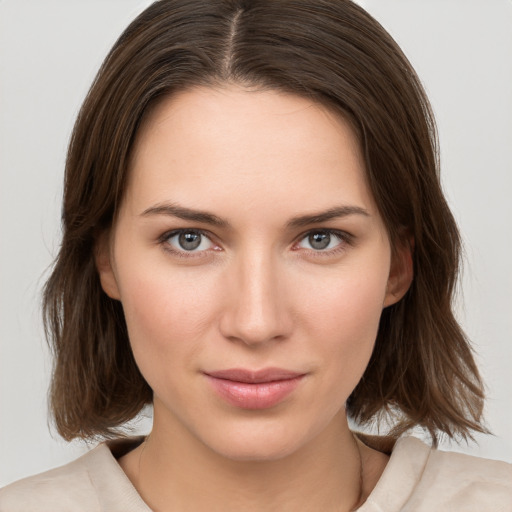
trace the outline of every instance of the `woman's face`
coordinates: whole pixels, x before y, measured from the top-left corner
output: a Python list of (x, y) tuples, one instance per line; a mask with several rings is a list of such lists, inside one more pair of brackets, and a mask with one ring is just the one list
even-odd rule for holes
[(165, 428), (201, 442), (216, 453), (235, 459), (270, 459), (285, 456), (323, 437), (345, 413), (344, 404), (365, 370), (373, 348), (382, 309), (400, 298), (410, 282), (399, 264), (392, 264), (388, 235), (367, 186), (361, 151), (349, 125), (320, 105), (297, 96), (271, 91), (249, 91), (232, 86), (224, 88), (198, 88), (181, 92), (162, 102), (150, 115), (138, 134), (127, 189), (108, 247), (99, 251), (97, 262), (104, 290), (122, 302), (134, 355), (141, 372), (154, 392), (155, 428)]

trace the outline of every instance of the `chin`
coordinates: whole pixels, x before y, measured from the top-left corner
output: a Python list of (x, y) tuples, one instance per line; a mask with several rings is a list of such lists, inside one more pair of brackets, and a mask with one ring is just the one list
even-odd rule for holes
[(287, 442), (269, 442), (269, 440), (255, 440), (254, 443), (241, 442), (243, 443), (232, 442), (229, 446), (220, 446), (214, 448), (218, 455), (230, 460), (237, 461), (263, 462), (283, 459), (291, 455), (297, 451), (298, 447)]
[(286, 458), (307, 445), (311, 440), (312, 435), (301, 428), (297, 429), (292, 427), (274, 422), (262, 425), (248, 425), (244, 422), (241, 426), (224, 430), (216, 435), (211, 436), (207, 439), (203, 438), (203, 443), (220, 456), (235, 461), (271, 461)]

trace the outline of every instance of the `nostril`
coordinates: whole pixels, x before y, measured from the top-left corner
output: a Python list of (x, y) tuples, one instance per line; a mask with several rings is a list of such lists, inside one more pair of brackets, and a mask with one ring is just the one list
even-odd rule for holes
[(241, 303), (237, 305), (239, 306), (230, 311), (225, 311), (220, 325), (223, 336), (229, 340), (241, 342), (247, 345), (258, 345), (282, 340), (289, 336), (291, 323), (288, 318), (286, 311), (282, 304), (278, 307), (270, 307), (262, 311), (262, 310), (243, 308)]

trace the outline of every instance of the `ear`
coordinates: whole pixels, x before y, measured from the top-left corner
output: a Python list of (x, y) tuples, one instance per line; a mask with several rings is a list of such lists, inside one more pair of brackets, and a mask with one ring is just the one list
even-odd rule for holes
[(103, 291), (112, 299), (120, 300), (120, 294), (112, 263), (111, 246), (109, 233), (105, 230), (96, 240), (94, 251), (95, 263), (99, 276)]
[(390, 270), (383, 307), (387, 307), (396, 303), (404, 296), (410, 287), (414, 276), (413, 263), (414, 239), (411, 237), (402, 241), (393, 251)]

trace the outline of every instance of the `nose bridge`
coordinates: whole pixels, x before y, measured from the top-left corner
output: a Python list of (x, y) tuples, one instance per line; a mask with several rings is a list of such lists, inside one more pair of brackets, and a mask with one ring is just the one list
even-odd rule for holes
[(288, 336), (290, 327), (286, 297), (286, 290), (284, 290), (279, 259), (268, 249), (260, 249), (248, 248), (237, 256), (230, 273), (228, 290), (230, 294), (228, 309), (224, 312), (222, 328), (224, 335), (232, 339), (237, 338), (248, 344), (257, 344)]

